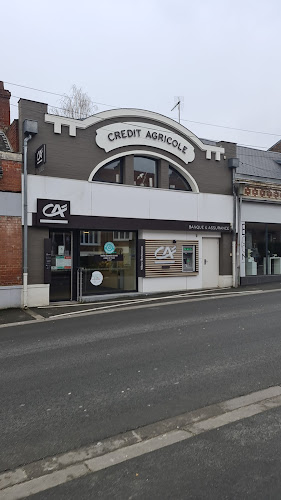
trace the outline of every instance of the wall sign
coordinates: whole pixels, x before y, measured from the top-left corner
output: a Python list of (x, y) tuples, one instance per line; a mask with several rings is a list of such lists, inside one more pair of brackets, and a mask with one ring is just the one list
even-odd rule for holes
[(44, 283), (46, 284), (50, 284), (51, 282), (51, 247), (52, 247), (50, 238), (45, 238), (44, 241)]
[(228, 223), (222, 223), (196, 222), (188, 222), (187, 225), (187, 230), (190, 231), (194, 231), (198, 232), (202, 231), (211, 232), (219, 232), (230, 233), (231, 231), (231, 225)]
[(125, 122), (107, 125), (98, 129), (96, 132), (96, 142), (98, 146), (108, 152), (121, 147), (130, 146), (147, 146), (161, 149), (173, 154), (187, 164), (193, 161), (195, 157), (194, 147), (189, 142), (179, 135), (167, 129), (147, 123), (139, 122)]
[(180, 276), (190, 276), (197, 275), (199, 270), (199, 262), (198, 241), (185, 241), (179, 240), (175, 241), (167, 240), (145, 240), (145, 277), (157, 277)]
[(66, 225), (69, 223), (70, 213), (70, 201), (59, 200), (41, 199), (37, 199), (37, 225), (56, 224), (61, 224)]
[(43, 166), (46, 162), (46, 144), (43, 144), (36, 150), (35, 155), (35, 168), (38, 168)]
[(141, 277), (145, 277), (145, 240), (141, 239), (138, 239), (138, 276)]

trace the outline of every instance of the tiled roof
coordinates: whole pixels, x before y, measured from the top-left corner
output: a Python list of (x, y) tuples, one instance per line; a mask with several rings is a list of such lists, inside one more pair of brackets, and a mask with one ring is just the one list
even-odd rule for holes
[(281, 153), (278, 153), (270, 151), (265, 151), (239, 146), (237, 146), (237, 157), (239, 158), (240, 162), (239, 166), (236, 171), (236, 177), (243, 178), (248, 178), (258, 180), (264, 180), (281, 181)]
[(6, 136), (3, 131), (0, 130), (0, 151), (7, 152), (12, 152), (12, 150), (10, 146), (9, 142)]

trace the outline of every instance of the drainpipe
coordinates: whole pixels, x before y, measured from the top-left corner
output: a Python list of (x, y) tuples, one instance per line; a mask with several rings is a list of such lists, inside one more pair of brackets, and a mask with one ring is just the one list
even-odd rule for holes
[(38, 133), (38, 125), (37, 121), (29, 120), (24, 120), (23, 125), (24, 140), (23, 143), (23, 161), (24, 179), (23, 202), (23, 209), (24, 207), (23, 215), (24, 221), (23, 244), (23, 307), (27, 309), (28, 303), (28, 266), (27, 251), (28, 223), (27, 219), (28, 213), (27, 188), (27, 159), (28, 143), (32, 138), (32, 137)]
[(24, 159), (23, 163), (24, 175), (24, 194), (23, 198), (24, 212), (24, 222), (23, 245), (23, 307), (27, 309), (27, 286), (28, 278), (27, 255), (27, 228), (28, 230), (27, 217), (28, 212), (27, 209), (27, 149), (27, 145), (32, 136), (30, 133), (28, 136), (24, 138)]
[(229, 158), (228, 161), (228, 165), (232, 170), (232, 182), (233, 204), (233, 221), (232, 244), (232, 285), (235, 289), (238, 286), (237, 281), (237, 253), (236, 248), (237, 218), (237, 194), (235, 184), (235, 175), (236, 169), (239, 165), (239, 158)]

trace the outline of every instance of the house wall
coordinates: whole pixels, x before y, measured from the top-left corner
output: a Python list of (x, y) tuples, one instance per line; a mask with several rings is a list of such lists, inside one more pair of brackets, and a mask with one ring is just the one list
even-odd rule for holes
[(0, 180), (0, 307), (19, 307), (21, 303), (22, 267), (22, 226), (21, 185), (21, 155), (9, 153), (0, 152), (0, 161), (3, 171), (3, 176)]

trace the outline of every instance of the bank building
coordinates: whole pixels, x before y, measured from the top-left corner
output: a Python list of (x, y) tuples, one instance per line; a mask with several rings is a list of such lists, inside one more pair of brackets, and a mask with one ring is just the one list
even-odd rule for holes
[[(174, 120), (154, 112), (135, 109), (114, 109), (80, 120), (49, 114), (47, 104), (20, 99), (18, 126), (20, 144), (26, 143), (26, 176), (22, 175), (23, 223), (25, 217), (26, 233), (23, 245), (25, 263), (24, 276), (26, 281), (17, 286), (25, 290), (25, 305), (31, 306), (48, 305), (51, 301), (89, 300), (100, 295), (181, 291), (233, 286), (235, 280), (233, 269), (237, 268), (233, 248), (233, 230), (238, 233), (233, 194), (233, 169), (236, 159), (236, 144), (203, 140)], [(26, 183), (26, 201), (24, 202), (24, 183)], [(0, 298), (5, 287), (0, 286)]]

